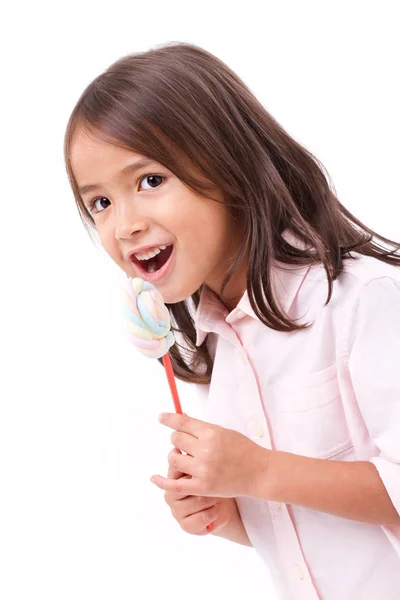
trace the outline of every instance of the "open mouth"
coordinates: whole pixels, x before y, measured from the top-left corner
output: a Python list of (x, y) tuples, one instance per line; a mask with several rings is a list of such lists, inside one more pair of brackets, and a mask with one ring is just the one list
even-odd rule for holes
[(171, 255), (173, 250), (173, 244), (163, 250), (156, 256), (146, 260), (140, 260), (133, 256), (132, 260), (139, 268), (141, 270), (148, 273), (154, 273), (161, 269), (167, 262)]

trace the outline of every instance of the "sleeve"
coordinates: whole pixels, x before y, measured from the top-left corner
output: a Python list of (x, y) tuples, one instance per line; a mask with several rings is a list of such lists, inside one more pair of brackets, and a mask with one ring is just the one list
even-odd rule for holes
[(386, 276), (374, 279), (366, 284), (358, 296), (350, 324), (349, 339), (349, 370), (356, 397), (366, 426), (373, 441), (379, 451), (379, 455), (370, 459), (375, 466), (397, 511), (400, 515), (400, 338), (400, 281)]

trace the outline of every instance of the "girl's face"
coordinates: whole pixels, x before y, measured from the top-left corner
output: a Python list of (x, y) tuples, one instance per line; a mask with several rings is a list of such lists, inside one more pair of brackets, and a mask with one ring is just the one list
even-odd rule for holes
[[(132, 151), (120, 148), (93, 137), (79, 130), (75, 134), (71, 149), (71, 164), (79, 189), (93, 184), (96, 189), (80, 191), (83, 202), (91, 213), (102, 245), (111, 258), (130, 278), (139, 277), (146, 280), (146, 273), (140, 270), (136, 259), (130, 260), (127, 254), (143, 246), (158, 246), (172, 244), (173, 251), (167, 265), (165, 275), (153, 283), (161, 293), (165, 303), (176, 303), (189, 297), (204, 283), (219, 295), (226, 270), (231, 263), (239, 246), (242, 234), (236, 221), (229, 216), (224, 205), (199, 195), (192, 191), (164, 166)], [(242, 266), (240, 273), (234, 276), (225, 289), (225, 296), (233, 300), (229, 304), (232, 309), (237, 304), (246, 287), (245, 271)], [(121, 172), (128, 166), (147, 159), (149, 164)], [(222, 192), (215, 192), (215, 198), (222, 201)], [(158, 273), (153, 273), (149, 277), (154, 277)]]

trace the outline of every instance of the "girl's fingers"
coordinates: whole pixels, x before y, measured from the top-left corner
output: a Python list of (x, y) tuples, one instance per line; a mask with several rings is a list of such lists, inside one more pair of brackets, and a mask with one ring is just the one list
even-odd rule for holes
[[(182, 474), (187, 475), (193, 475), (193, 470), (195, 466), (193, 456), (186, 454), (180, 450), (176, 451), (178, 449), (174, 448), (168, 453), (168, 459), (169, 465), (172, 465), (175, 476), (174, 479), (179, 478)], [(178, 472), (180, 475), (176, 475)]]
[(209, 507), (209, 508), (188, 516), (188, 517), (180, 519), (179, 522), (181, 527), (185, 532), (202, 536), (209, 534), (210, 529), (207, 527), (212, 523), (218, 519), (219, 513), (219, 507), (216, 505)]
[[(191, 476), (184, 473), (174, 468), (173, 466), (169, 465), (167, 476), (167, 478), (176, 479), (184, 478), (191, 479)], [(169, 492), (165, 492), (164, 497), (167, 502), (170, 506), (172, 502), (185, 498), (187, 496), (184, 494), (176, 494)], [(174, 448), (171, 452), (178, 454), (182, 454), (181, 450)]]
[[(186, 474), (176, 469), (171, 465), (169, 463), (167, 478), (174, 479), (179, 479), (182, 475)], [(182, 454), (180, 450), (178, 448), (174, 448), (171, 452), (172, 453), (178, 454)]]
[(200, 496), (190, 496), (180, 499), (176, 499), (176, 495), (174, 493), (175, 498), (171, 504), (171, 509), (173, 516), (177, 519), (184, 519), (208, 509), (219, 504), (219, 503), (215, 498)]

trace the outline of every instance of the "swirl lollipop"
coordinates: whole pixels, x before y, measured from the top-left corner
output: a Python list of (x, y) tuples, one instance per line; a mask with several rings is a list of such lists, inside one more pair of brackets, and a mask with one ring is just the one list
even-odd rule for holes
[(128, 278), (126, 286), (125, 306), (123, 312), (127, 322), (128, 337), (135, 347), (146, 356), (153, 358), (162, 358), (173, 400), (176, 412), (182, 415), (182, 411), (179, 399), (173, 370), (168, 350), (175, 342), (174, 336), (170, 329), (170, 316), (167, 308), (164, 303), (160, 292), (150, 283), (139, 278)]
[[(126, 287), (126, 304), (124, 308), (124, 315), (127, 320), (128, 337), (138, 350), (146, 356), (153, 358), (162, 358), (173, 399), (176, 412), (182, 415), (182, 411), (175, 382), (174, 374), (168, 351), (175, 342), (174, 334), (170, 331), (170, 316), (167, 308), (159, 291), (150, 283), (138, 278), (129, 278)], [(208, 532), (214, 528), (212, 523), (207, 526)]]

